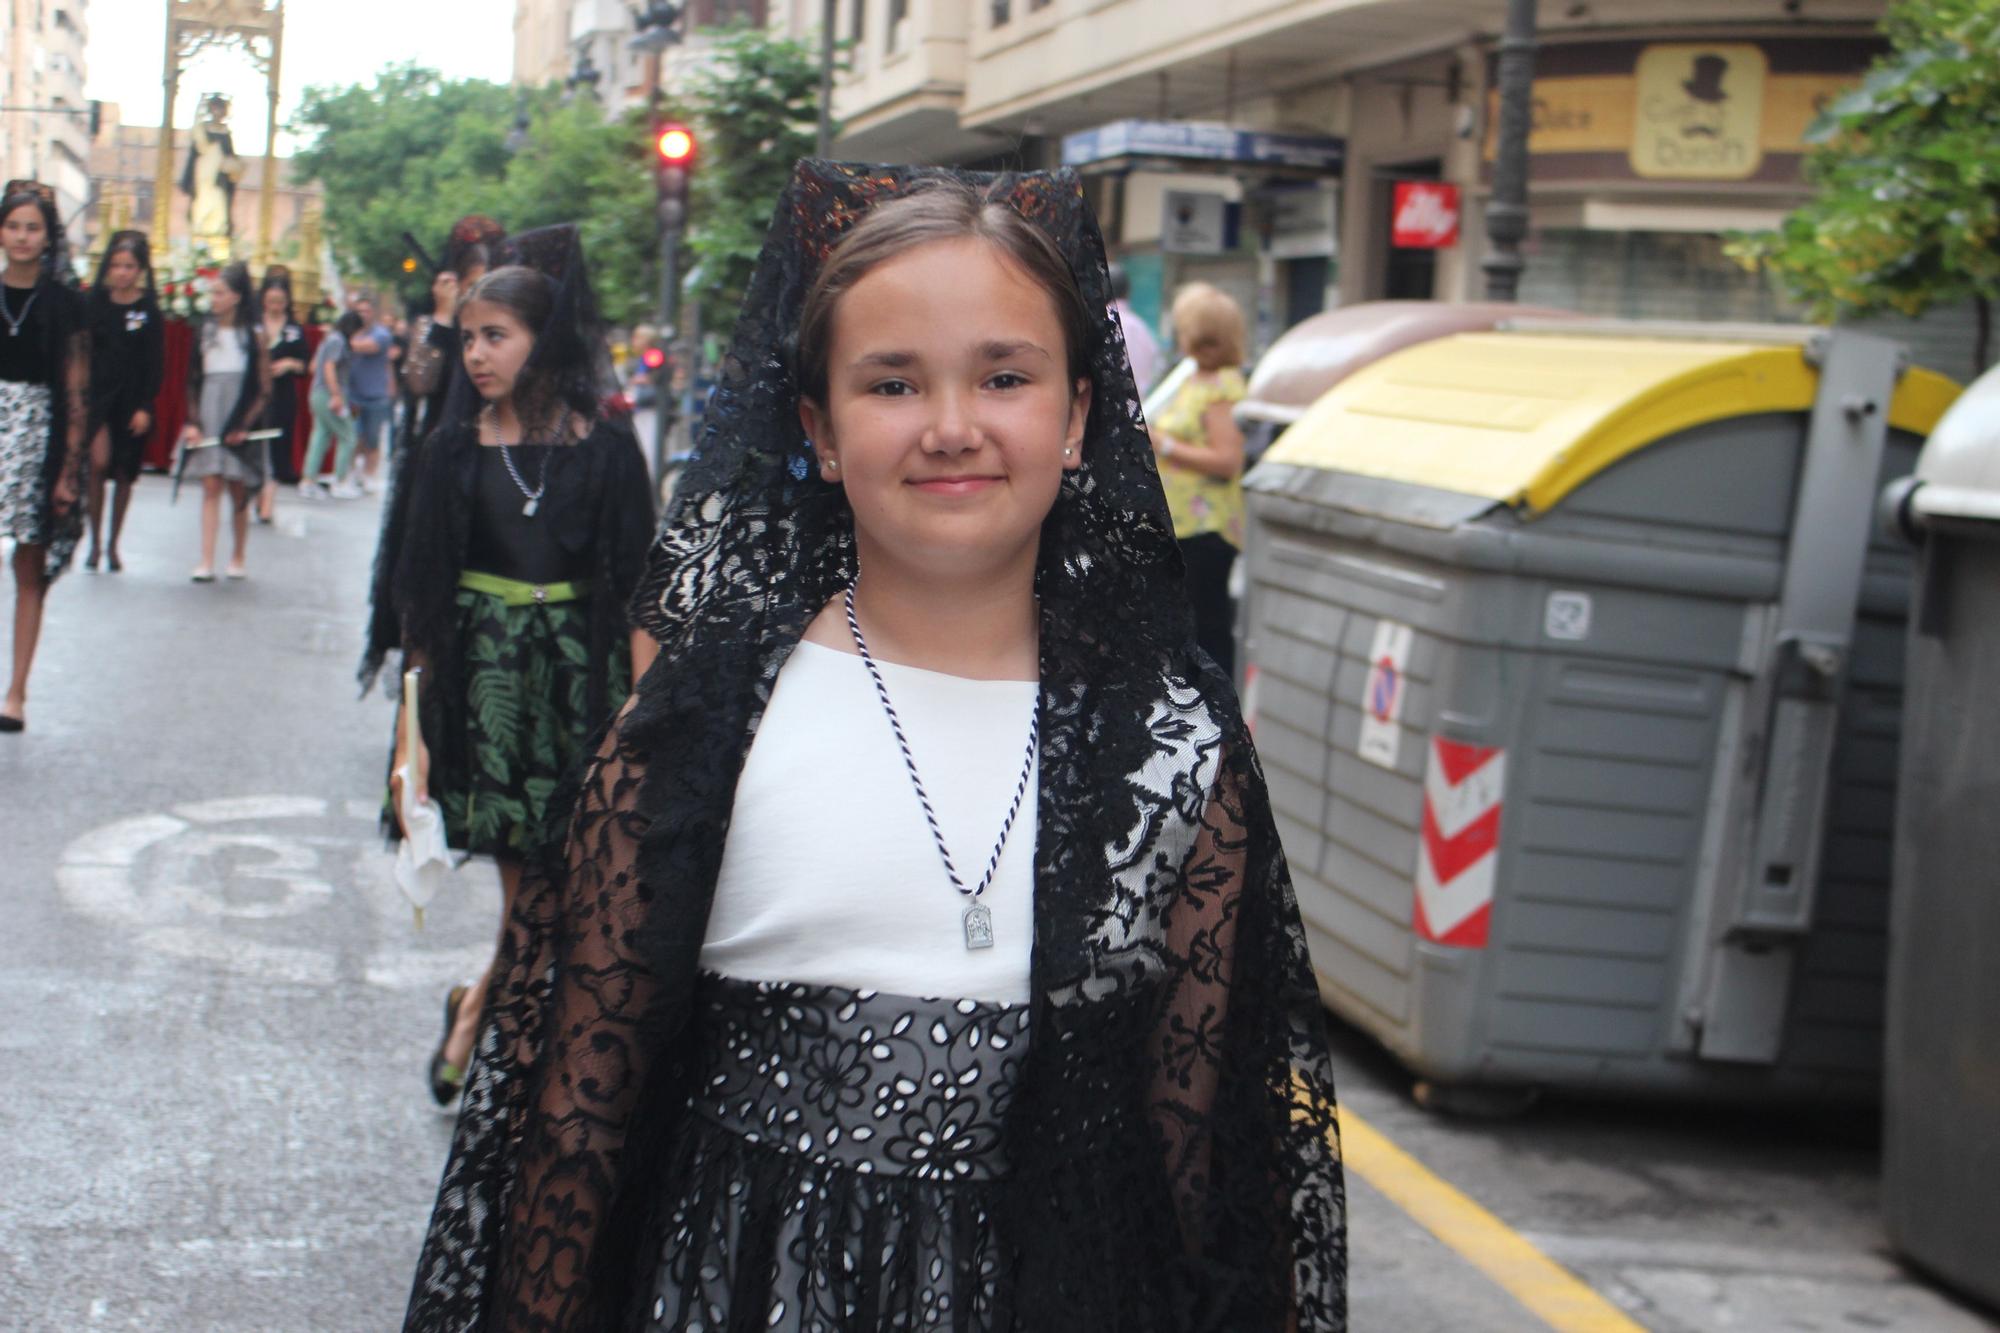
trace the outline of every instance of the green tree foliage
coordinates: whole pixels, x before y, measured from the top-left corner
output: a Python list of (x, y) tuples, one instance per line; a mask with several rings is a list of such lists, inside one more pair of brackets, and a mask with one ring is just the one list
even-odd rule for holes
[(691, 82), (689, 97), (699, 134), (699, 155), (692, 185), (689, 249), (701, 268), (694, 295), (701, 303), (704, 328), (725, 334), (732, 328), (774, 209), (797, 160), (814, 153), (817, 116), (818, 55), (804, 45), (750, 28), (733, 28), (720, 35), (713, 63)]
[[(407, 292), (425, 285), (404, 273), (405, 230), (435, 248), (459, 216), (488, 213), (516, 231), (570, 220), (580, 225), (605, 315), (617, 324), (640, 321), (657, 310), (659, 248), (648, 118), (642, 109), (610, 121), (589, 97), (566, 104), (553, 87), (526, 94), (479, 80), (448, 81), (423, 66), (388, 67), (371, 84), (308, 90), (290, 127), (309, 142), (296, 158), (300, 172), (325, 186), (328, 237), (348, 278)], [(697, 291), (707, 329), (725, 331), (732, 324), (773, 207), (796, 160), (814, 150), (817, 56), (798, 44), (742, 27), (720, 34), (713, 63), (691, 83), (686, 104), (665, 110), (696, 125), (700, 141), (684, 262), (701, 265)], [(509, 151), (507, 137), (522, 109), (530, 119), (518, 151)]]
[(1991, 303), (2000, 293), (2000, 119), (2000, 0), (1897, 0), (1884, 24), (1892, 49), (1874, 63), (1859, 87), (1828, 105), (1810, 131), (1805, 171), (1816, 193), (1775, 231), (1736, 236), (1730, 252), (1747, 264), (1766, 264), (1790, 293), (1821, 319), (1889, 313), (1917, 316), (1935, 304), (1972, 300), (1979, 311), (1978, 368), (1989, 362)]

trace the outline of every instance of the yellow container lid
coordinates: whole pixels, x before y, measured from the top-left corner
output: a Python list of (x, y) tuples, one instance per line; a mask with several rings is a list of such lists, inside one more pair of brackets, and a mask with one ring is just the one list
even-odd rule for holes
[[(1264, 456), (1267, 462), (1334, 470), (1476, 496), (1537, 512), (1547, 511), (1593, 476), (1642, 448), (1689, 428), (1740, 416), (1811, 409), (1818, 377), (1801, 344), (1534, 331), (1463, 333), (1413, 346), (1366, 367), (1318, 399)], [(1925, 436), (1960, 391), (1953, 382), (1932, 372), (1912, 369), (1901, 378), (1891, 407), (1891, 426)]]

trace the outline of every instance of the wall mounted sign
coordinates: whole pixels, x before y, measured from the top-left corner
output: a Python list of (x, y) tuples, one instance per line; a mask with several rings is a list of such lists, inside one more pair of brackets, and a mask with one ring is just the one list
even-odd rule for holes
[(1396, 183), (1393, 201), (1392, 244), (1398, 248), (1436, 249), (1453, 247), (1458, 243), (1461, 205), (1459, 186), (1439, 182), (1405, 181)]

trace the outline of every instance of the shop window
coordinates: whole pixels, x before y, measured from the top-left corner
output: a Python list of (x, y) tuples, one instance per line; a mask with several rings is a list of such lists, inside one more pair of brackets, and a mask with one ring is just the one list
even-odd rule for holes
[(990, 0), (991, 26), (996, 27), (1004, 26), (1011, 20), (1011, 0)]

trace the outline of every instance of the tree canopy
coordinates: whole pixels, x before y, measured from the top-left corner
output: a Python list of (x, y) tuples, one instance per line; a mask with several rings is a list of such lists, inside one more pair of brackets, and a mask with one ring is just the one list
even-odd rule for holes
[(2000, 0), (1896, 0), (1883, 25), (1892, 48), (1871, 66), (1860, 86), (1829, 104), (1809, 132), (1805, 171), (1815, 196), (1788, 216), (1778, 230), (1734, 237), (1731, 252), (1746, 263), (1762, 263), (1821, 320), (1896, 312), (1914, 318), (1937, 304), (1971, 300), (1979, 311), (1977, 366), (1989, 364), (1991, 304), (2000, 293), (2000, 155), (1993, 150), (2000, 117)]
[[(647, 113), (641, 107), (610, 121), (588, 96), (565, 102), (556, 89), (518, 90), (479, 80), (444, 80), (436, 71), (407, 63), (387, 68), (369, 84), (308, 89), (290, 127), (309, 144), (296, 157), (297, 168), (325, 189), (327, 232), (345, 275), (407, 292), (426, 286), (405, 272), (405, 230), (435, 248), (457, 218), (472, 212), (490, 214), (515, 231), (571, 220), (580, 226), (606, 316), (619, 324), (643, 319), (657, 310), (658, 232)], [(796, 159), (812, 152), (817, 74), (816, 56), (798, 43), (741, 27), (721, 34), (708, 64), (691, 82), (682, 104), (661, 109), (698, 127), (699, 141), (684, 261), (700, 264), (696, 292), (708, 328), (726, 331), (732, 323), (772, 209)], [(527, 118), (525, 131), (510, 148), (509, 136), (521, 114)]]

